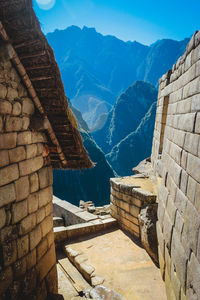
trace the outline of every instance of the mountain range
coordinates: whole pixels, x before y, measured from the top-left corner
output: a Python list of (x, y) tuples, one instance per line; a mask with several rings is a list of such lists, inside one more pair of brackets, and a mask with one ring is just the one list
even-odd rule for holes
[(97, 119), (103, 114), (109, 112), (119, 96), (122, 93), (132, 84), (137, 80), (142, 80), (147, 81), (158, 87), (158, 80), (173, 64), (184, 51), (189, 40), (185, 39), (181, 41), (166, 39), (160, 40), (149, 46), (144, 45), (135, 41), (133, 42), (125, 42), (113, 36), (109, 35), (105, 36), (99, 33), (93, 28), (89, 28), (85, 26), (82, 29), (76, 26), (71, 26), (63, 30), (56, 30), (52, 33), (47, 33), (47, 38), (54, 50), (56, 58), (60, 68), (66, 92), (74, 107), (78, 108), (81, 112), (90, 129), (94, 129)]

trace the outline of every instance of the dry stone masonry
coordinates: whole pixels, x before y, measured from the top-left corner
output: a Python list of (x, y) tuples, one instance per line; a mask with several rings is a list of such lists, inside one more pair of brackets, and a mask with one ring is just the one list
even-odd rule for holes
[(159, 258), (162, 275), (166, 285), (167, 296), (169, 300), (200, 299), (200, 31), (197, 31), (192, 37), (183, 56), (179, 58), (177, 62), (169, 72), (162, 76), (160, 83), (153, 143), (151, 160), (156, 174), (162, 178), (161, 184), (159, 188), (159, 195), (157, 231), (159, 247)]
[[(138, 217), (140, 213), (142, 207), (147, 204), (152, 204), (156, 202), (156, 196), (150, 192), (146, 191), (140, 187), (125, 183), (121, 181), (121, 178), (110, 178), (111, 188), (111, 194), (110, 199), (111, 203), (110, 208), (111, 206), (111, 215), (117, 219), (118, 223), (121, 227), (127, 231), (136, 238), (140, 238), (140, 230)], [(137, 179), (137, 174), (136, 177)]]
[(9, 59), (1, 58), (0, 61), (0, 254), (1, 258), (0, 265), (0, 299), (27, 299), (34, 293), (36, 298), (30, 299), (46, 299), (47, 292), (52, 293), (57, 292), (57, 280), (55, 251), (53, 231), (52, 202), (52, 168), (49, 162), (46, 149), (46, 137), (44, 133), (32, 129), (30, 124), (36, 112), (34, 105), (21, 81), (19, 76)]

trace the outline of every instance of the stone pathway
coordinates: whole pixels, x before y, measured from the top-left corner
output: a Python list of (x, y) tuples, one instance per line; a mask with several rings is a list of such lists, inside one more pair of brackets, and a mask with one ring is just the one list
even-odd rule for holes
[(80, 251), (87, 256), (90, 264), (95, 267), (96, 273), (105, 279), (103, 285), (108, 288), (112, 288), (117, 292), (122, 295), (124, 300), (167, 300), (164, 285), (160, 275), (160, 271), (154, 264), (145, 250), (136, 244), (129, 236), (119, 229), (111, 231), (107, 231), (106, 233), (90, 236), (83, 238), (76, 239), (76, 241), (70, 243), (70, 247), (77, 251)]

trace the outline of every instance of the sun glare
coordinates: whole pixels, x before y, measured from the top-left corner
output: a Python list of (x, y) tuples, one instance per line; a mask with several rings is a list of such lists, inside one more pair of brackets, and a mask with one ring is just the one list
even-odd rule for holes
[(36, 2), (40, 8), (40, 9), (47, 10), (52, 9), (55, 4), (56, 0), (36, 0)]

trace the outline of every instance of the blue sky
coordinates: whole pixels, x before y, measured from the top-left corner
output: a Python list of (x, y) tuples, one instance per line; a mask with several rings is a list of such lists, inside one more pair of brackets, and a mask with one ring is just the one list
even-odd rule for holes
[(103, 34), (111, 34), (125, 41), (131, 40), (132, 41), (136, 40), (145, 44), (150, 44), (159, 39), (166, 38), (170, 38), (180, 40), (192, 35), (194, 31), (200, 29), (200, 0), (150, 0), (33, 0), (35, 11), (38, 17), (44, 33), (55, 31), (56, 28), (63, 29), (71, 25), (76, 25), (82, 28), (84, 25), (90, 27), (95, 27), (97, 31)]

